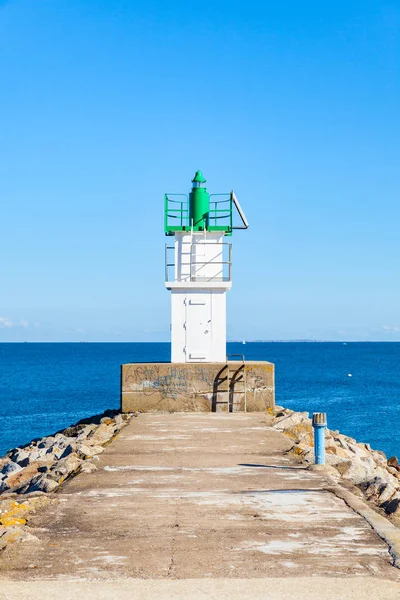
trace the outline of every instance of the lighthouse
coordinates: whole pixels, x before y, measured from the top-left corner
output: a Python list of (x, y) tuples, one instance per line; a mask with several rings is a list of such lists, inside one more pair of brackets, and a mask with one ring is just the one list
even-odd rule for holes
[[(192, 181), (192, 188), (189, 194), (164, 194), (164, 224), (165, 233), (170, 239), (165, 248), (165, 284), (167, 289), (171, 291), (171, 363), (220, 363), (226, 361), (226, 292), (232, 287), (232, 245), (229, 240), (234, 229), (247, 229), (248, 223), (234, 192), (218, 194), (209, 194), (206, 187), (206, 181), (201, 171), (197, 171)], [(239, 215), (240, 225), (234, 224), (234, 214)]]
[(171, 362), (144, 362), (123, 364), (121, 368), (121, 409), (123, 413), (142, 412), (210, 412), (265, 411), (274, 409), (274, 365), (270, 362), (245, 360), (243, 354), (226, 356), (226, 294), (232, 285), (232, 234), (234, 229), (248, 229), (248, 223), (234, 192), (211, 195), (207, 190), (206, 181), (201, 171), (196, 171), (190, 192), (186, 194), (164, 194), (164, 227), (167, 238), (165, 249), (165, 286), (171, 293)]

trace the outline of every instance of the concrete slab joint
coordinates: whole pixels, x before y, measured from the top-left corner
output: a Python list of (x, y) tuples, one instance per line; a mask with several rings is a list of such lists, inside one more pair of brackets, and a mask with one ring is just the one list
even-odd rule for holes
[(264, 361), (249, 361), (244, 364), (239, 361), (230, 361), (226, 363), (134, 363), (121, 365), (121, 410), (125, 413), (137, 411), (144, 412), (180, 412), (184, 411), (201, 412), (235, 412), (244, 410), (245, 388), (247, 411), (252, 412), (263, 411), (274, 408), (274, 364)]

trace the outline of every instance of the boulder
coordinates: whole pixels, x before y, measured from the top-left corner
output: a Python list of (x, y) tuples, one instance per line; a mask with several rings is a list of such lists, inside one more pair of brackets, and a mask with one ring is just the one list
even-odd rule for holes
[(13, 461), (14, 462), (18, 464), (22, 467), (25, 467), (30, 461), (30, 455), (31, 453), (25, 449), (20, 448), (16, 448), (15, 450), (11, 452), (10, 457)]
[(95, 445), (102, 445), (109, 441), (113, 437), (114, 433), (114, 425), (106, 425), (105, 423), (101, 423), (95, 430), (91, 432), (87, 438), (88, 443)]
[(356, 456), (359, 458), (369, 458), (370, 454), (365, 448), (364, 446), (360, 447), (360, 445), (351, 443), (347, 443), (348, 450), (349, 450)]
[(65, 458), (59, 460), (55, 464), (51, 469), (47, 475), (49, 476), (60, 484), (68, 477), (72, 474), (79, 470), (82, 463), (82, 460), (78, 457), (76, 453), (72, 453)]
[(362, 442), (357, 444), (359, 447), (366, 450), (370, 453), (372, 450), (372, 449), (369, 443), (362, 443)]
[(396, 456), (391, 456), (387, 461), (387, 465), (393, 467), (398, 467), (399, 465), (399, 464), (398, 460)]
[(9, 486), (7, 484), (5, 480), (4, 480), (0, 482), (0, 494), (2, 494), (8, 490), (9, 490)]
[(349, 445), (349, 443), (353, 444), (357, 444), (357, 441), (355, 439), (345, 435), (343, 436), (345, 440)]
[(78, 425), (74, 425), (67, 428), (62, 432), (65, 436), (74, 438), (77, 437), (82, 430), (85, 426), (86, 425), (80, 424), (76, 424)]
[(45, 474), (39, 473), (36, 477), (32, 478), (29, 482), (23, 489), (19, 490), (19, 493), (30, 494), (28, 493), (38, 492), (51, 493), (57, 488), (59, 484), (53, 479), (49, 477)]
[(396, 468), (388, 466), (387, 468), (388, 472), (392, 475), (399, 481), (400, 479), (400, 472)]
[(44, 450), (38, 450), (35, 448), (31, 450), (30, 451), (27, 457), (19, 461), (19, 465), (24, 468), (30, 464), (40, 459), (44, 456), (45, 456), (46, 451)]
[(56, 462), (57, 458), (54, 454), (47, 454), (41, 457), (36, 461), (38, 465), (44, 466), (42, 465), (48, 465), (50, 466)]
[(387, 483), (393, 486), (394, 487), (398, 487), (398, 480), (392, 474), (388, 472), (387, 468), (376, 467), (374, 471), (374, 474), (380, 477)]
[(65, 449), (70, 443), (74, 443), (76, 439), (72, 437), (68, 437), (61, 433), (57, 433), (54, 437), (55, 438), (54, 443), (52, 447), (57, 449), (55, 453), (59, 452), (61, 449)]
[(334, 436), (334, 440), (337, 445), (346, 450), (348, 450), (348, 444), (346, 440), (344, 435), (340, 434)]
[(379, 497), (379, 505), (381, 506), (390, 500), (397, 492), (397, 488), (394, 487), (389, 484), (386, 484), (386, 486), (382, 491)]
[(66, 457), (75, 452), (76, 452), (76, 443), (72, 444), (68, 444), (63, 450), (60, 456), (60, 459), (66, 458)]
[(53, 456), (47, 456), (37, 461), (37, 469), (39, 473), (45, 473), (49, 471), (51, 469), (55, 462), (55, 457)]
[(386, 461), (384, 462), (387, 462), (387, 458), (384, 452), (383, 452), (379, 450), (372, 450), (372, 453), (375, 454), (379, 455), (381, 457)]
[(308, 445), (308, 444), (302, 441), (297, 441), (289, 450), (284, 453), (287, 454), (293, 454), (299, 457), (313, 449)]
[(80, 458), (87, 459), (91, 458), (96, 455), (102, 453), (105, 449), (101, 446), (93, 445), (89, 445), (81, 443), (77, 445), (77, 453)]
[(72, 446), (74, 452), (74, 445), (70, 444), (65, 445), (63, 441), (61, 441), (59, 445), (57, 442), (52, 446), (47, 449), (47, 453), (46, 456), (54, 456), (55, 461), (65, 457), (66, 456), (70, 453), (69, 448)]
[(38, 444), (38, 449), (47, 449), (51, 447), (55, 444), (55, 440), (56, 441), (54, 436), (49, 436), (47, 437), (42, 439)]
[(311, 447), (315, 446), (314, 445), (314, 436), (312, 424), (304, 421), (294, 425), (290, 426), (283, 431), (284, 434), (292, 438), (297, 441), (302, 442), (306, 444)]
[(366, 499), (374, 501), (380, 505), (391, 499), (391, 497), (396, 493), (396, 489), (379, 476), (375, 476), (370, 480), (364, 481), (360, 486), (363, 492)]
[(97, 429), (97, 425), (93, 424), (89, 424), (91, 425), (87, 425), (83, 426), (83, 428), (80, 432), (76, 439), (76, 442), (83, 441), (87, 439), (90, 433), (96, 429)]
[(364, 460), (357, 460), (341, 459), (334, 465), (344, 479), (350, 480), (357, 485), (361, 483), (367, 479), (373, 477), (373, 470), (371, 467), (370, 463)]
[(17, 472), (12, 474), (7, 478), (6, 482), (9, 488), (15, 491), (23, 486), (38, 473), (38, 463), (35, 462), (30, 464), (26, 467)]
[(400, 493), (396, 493), (391, 499), (381, 504), (381, 508), (383, 508), (387, 514), (392, 515), (400, 515)]
[(379, 451), (373, 450), (370, 453), (376, 465), (385, 468), (387, 467), (387, 460), (385, 455)]
[(348, 453), (345, 449), (340, 446), (334, 444), (327, 447), (326, 448), (326, 454), (332, 454), (339, 457), (344, 458), (348, 458)]
[(22, 470), (22, 467), (18, 464), (12, 461), (8, 461), (10, 462), (5, 463), (2, 468), (1, 471), (2, 474), (7, 476), (7, 477), (14, 473), (15, 473)]
[(125, 421), (122, 414), (117, 414), (115, 417), (115, 423), (119, 428), (123, 426), (125, 423)]
[(300, 458), (302, 463), (313, 464), (315, 459), (314, 454), (314, 448), (307, 443), (307, 442), (303, 440), (295, 443), (285, 454), (291, 454), (296, 456)]
[(95, 471), (98, 470), (96, 465), (90, 460), (88, 460), (84, 462), (81, 467), (81, 472), (84, 473), (90, 473)]
[[(344, 461), (348, 460), (346, 456), (342, 456), (341, 454), (338, 454), (327, 452), (325, 457), (326, 463), (334, 467), (340, 463)], [(341, 452), (344, 450), (339, 448), (338, 451)]]
[(311, 424), (311, 419), (309, 419), (309, 413), (305, 412), (300, 413), (300, 412), (293, 413), (284, 416), (280, 418), (275, 419), (274, 424), (273, 423), (274, 428), (280, 431), (284, 431), (288, 429), (303, 423), (307, 423)]
[(310, 420), (307, 413), (292, 413), (281, 418), (275, 420), (274, 426), (278, 431), (282, 431), (286, 435), (290, 437), (297, 442), (303, 442), (309, 446), (313, 447), (314, 443), (313, 437), (314, 437), (311, 419)]

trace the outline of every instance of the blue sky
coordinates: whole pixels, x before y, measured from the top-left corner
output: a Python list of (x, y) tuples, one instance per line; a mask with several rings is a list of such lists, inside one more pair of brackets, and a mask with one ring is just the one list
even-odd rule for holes
[(198, 4), (181, 0), (126, 1), (122, 0), (0, 0), (0, 191), (1, 205), (0, 270), (0, 341), (63, 341), (76, 340), (135, 341), (168, 340), (170, 299), (164, 285), (163, 193), (188, 191), (195, 169), (203, 169), (210, 193), (235, 190), (250, 223), (250, 230), (234, 234), (234, 282), (228, 297), (228, 336), (232, 339), (263, 339), (400, 340), (399, 224), (400, 88), (400, 7), (398, 2), (294, 2), (204, 1)]

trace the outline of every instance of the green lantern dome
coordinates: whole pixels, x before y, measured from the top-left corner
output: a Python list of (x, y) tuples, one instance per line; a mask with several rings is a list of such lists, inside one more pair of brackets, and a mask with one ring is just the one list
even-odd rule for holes
[(192, 178), (192, 183), (205, 183), (206, 181), (206, 180), (203, 176), (202, 172), (199, 170), (197, 170), (195, 175), (193, 179)]

